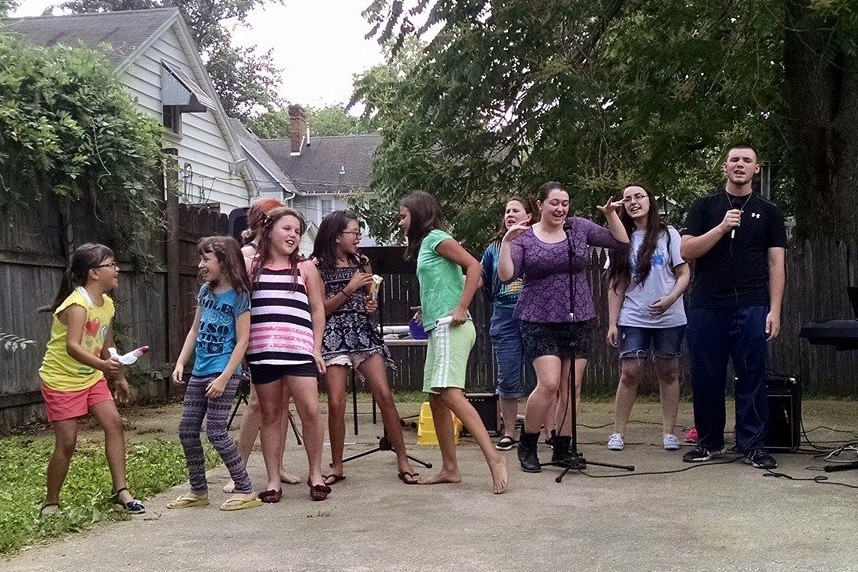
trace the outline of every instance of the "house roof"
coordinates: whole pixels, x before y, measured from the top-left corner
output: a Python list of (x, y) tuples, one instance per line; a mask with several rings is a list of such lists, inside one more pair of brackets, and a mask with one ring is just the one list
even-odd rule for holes
[(80, 43), (89, 48), (98, 50), (102, 44), (109, 44), (111, 48), (106, 54), (112, 66), (118, 68), (142, 46), (146, 45), (160, 30), (172, 24), (178, 14), (178, 8), (162, 8), (145, 10), (17, 18), (3, 18), (2, 22), (8, 33), (21, 35), (28, 43), (44, 46), (51, 46), (61, 44), (67, 46), (76, 46)]
[(382, 135), (354, 135), (350, 136), (311, 137), (308, 144), (303, 147), (300, 155), (295, 156), (291, 154), (291, 139), (258, 139), (259, 144), (271, 157), (295, 185), (300, 194), (346, 194), (368, 188), (373, 159), (376, 150), (382, 142)]
[(280, 185), (283, 189), (295, 193), (296, 187), (289, 178), (262, 146), (258, 137), (247, 129), (238, 119), (230, 118), (230, 123), (233, 130), (236, 134), (242, 147), (247, 155), (257, 163), (266, 176), (273, 183)]

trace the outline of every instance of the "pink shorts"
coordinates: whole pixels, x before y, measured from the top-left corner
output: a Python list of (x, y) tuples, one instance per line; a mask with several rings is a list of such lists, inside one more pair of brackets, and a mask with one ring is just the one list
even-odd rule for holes
[(51, 389), (41, 382), (41, 390), (46, 408), (48, 420), (52, 422), (76, 418), (85, 416), (93, 406), (108, 400), (114, 400), (104, 377), (97, 382), (91, 387), (78, 391), (59, 391)]

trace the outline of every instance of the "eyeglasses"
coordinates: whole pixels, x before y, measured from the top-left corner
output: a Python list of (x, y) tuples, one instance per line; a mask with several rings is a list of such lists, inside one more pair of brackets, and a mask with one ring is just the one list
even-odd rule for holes
[(114, 269), (118, 269), (119, 267), (118, 263), (114, 262), (110, 262), (112, 263), (106, 263), (95, 266), (94, 268), (100, 268), (113, 267)]
[(648, 199), (649, 197), (648, 195), (637, 193), (639, 194), (636, 194), (631, 197), (627, 197), (623, 198), (622, 202), (626, 204), (632, 203), (631, 202), (633, 198), (636, 202), (640, 202), (644, 199)]
[(362, 231), (342, 231), (341, 234), (352, 234), (356, 237), (362, 237)]

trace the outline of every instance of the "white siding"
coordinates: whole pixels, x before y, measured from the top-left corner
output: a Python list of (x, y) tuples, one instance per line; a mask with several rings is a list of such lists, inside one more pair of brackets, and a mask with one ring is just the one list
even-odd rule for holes
[[(164, 147), (178, 149), (179, 189), (184, 203), (216, 202), (221, 204), (221, 212), (228, 213), (234, 208), (249, 206), (250, 201), (247, 185), (239, 175), (230, 173), (230, 166), (237, 158), (232, 155), (225, 136), (212, 111), (201, 113), (182, 113), (182, 137), (167, 135), (164, 140)], [(196, 76), (182, 48), (175, 30), (171, 28), (155, 41), (153, 45), (120, 75), (119, 79), (137, 101), (142, 111), (158, 121), (162, 122), (161, 85), (162, 60), (181, 69), (205, 88), (207, 83)], [(210, 97), (217, 98), (217, 94), (211, 93)]]

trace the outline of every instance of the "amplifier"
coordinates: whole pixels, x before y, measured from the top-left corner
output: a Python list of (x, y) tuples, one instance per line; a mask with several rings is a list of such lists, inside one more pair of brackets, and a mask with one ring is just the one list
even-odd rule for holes
[(801, 436), (801, 388), (798, 376), (788, 375), (786, 376), (776, 376), (767, 378), (768, 404), (769, 413), (767, 427), (766, 447), (771, 450), (794, 451), (799, 448)]
[(487, 431), (491, 435), (497, 435), (498, 429), (497, 395), (491, 393), (466, 393), (466, 397), (471, 404), (477, 411)]

